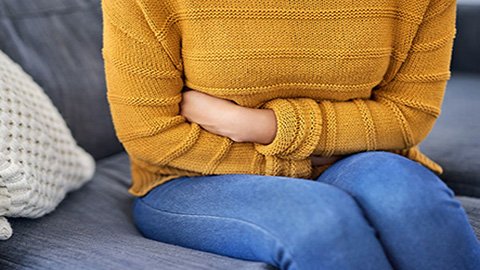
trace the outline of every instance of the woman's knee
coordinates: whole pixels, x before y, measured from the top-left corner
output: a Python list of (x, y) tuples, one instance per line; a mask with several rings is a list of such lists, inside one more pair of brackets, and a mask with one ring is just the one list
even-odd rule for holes
[(370, 225), (358, 204), (349, 194), (333, 186), (319, 182), (312, 190), (316, 194), (303, 202), (299, 201), (296, 207), (298, 211), (293, 215), (285, 217), (284, 224), (279, 227), (283, 232), (282, 237), (288, 245), (286, 248), (297, 261), (307, 260), (316, 262), (317, 269), (359, 269), (360, 265), (366, 266), (362, 258), (373, 258), (381, 267), (375, 269), (390, 269), (382, 249), (376, 237), (376, 230)]
[[(300, 247), (306, 245), (318, 244), (325, 247), (334, 245), (343, 242), (359, 232), (364, 232), (373, 233), (373, 229), (368, 225), (360, 208), (352, 196), (346, 192), (334, 186), (323, 183), (316, 183), (311, 186), (309, 191), (298, 195), (299, 200), (291, 202), (294, 210), (288, 215), (282, 216), (283, 224), (281, 229), (285, 235), (290, 235), (296, 246)], [(280, 217), (283, 209), (277, 209)]]
[(416, 162), (398, 154), (384, 151), (372, 151), (359, 153), (356, 157), (351, 156), (352, 160), (345, 160), (343, 166), (336, 169), (343, 170), (347, 169), (351, 171), (347, 173), (339, 173), (332, 182), (332, 184), (344, 189), (352, 195), (364, 207), (376, 209), (383, 215), (390, 215), (394, 217), (416, 214), (421, 215), (434, 211), (444, 205), (442, 201), (452, 199), (454, 195), (453, 191), (437, 176), (427, 168)]

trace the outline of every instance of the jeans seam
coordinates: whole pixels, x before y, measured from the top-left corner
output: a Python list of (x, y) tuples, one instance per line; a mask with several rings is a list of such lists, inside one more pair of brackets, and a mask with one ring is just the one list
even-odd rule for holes
[(218, 219), (231, 220), (246, 224), (247, 225), (252, 227), (266, 234), (270, 237), (276, 242), (284, 246), (285, 248), (285, 253), (289, 254), (292, 259), (291, 262), (291, 266), (295, 266), (294, 269), (298, 269), (297, 265), (296, 267), (296, 262), (293, 260), (294, 256), (293, 252), (289, 251), (286, 247), (288, 246), (283, 243), (283, 242), (279, 240), (278, 236), (275, 235), (263, 227), (248, 221), (237, 218), (229, 217), (224, 217), (211, 215), (197, 214), (192, 214), (175, 212), (167, 210), (161, 209), (156, 208), (147, 203), (143, 201), (143, 198), (138, 198), (139, 202), (155, 211), (162, 212), (175, 215), (180, 215), (191, 216), (211, 218)]

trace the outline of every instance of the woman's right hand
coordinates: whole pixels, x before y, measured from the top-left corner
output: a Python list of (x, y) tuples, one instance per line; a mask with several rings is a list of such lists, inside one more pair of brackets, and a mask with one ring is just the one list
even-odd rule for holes
[(312, 165), (313, 166), (320, 166), (333, 163), (342, 158), (344, 156), (342, 155), (336, 155), (329, 157), (320, 156), (316, 155), (311, 155), (310, 157)]

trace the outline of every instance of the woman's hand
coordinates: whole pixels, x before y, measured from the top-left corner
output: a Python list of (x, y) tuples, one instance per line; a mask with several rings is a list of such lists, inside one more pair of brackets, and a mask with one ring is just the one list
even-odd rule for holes
[(219, 98), (197, 91), (191, 89), (182, 93), (182, 100), (180, 104), (181, 109), (180, 114), (184, 116), (188, 121), (196, 123), (208, 131), (221, 136), (225, 136), (237, 142), (255, 142), (267, 144), (271, 142), (275, 136), (276, 130), (276, 119), (273, 111), (264, 109), (255, 109), (241, 106), (231, 101), (225, 99)]
[[(274, 111), (270, 109), (257, 109), (240, 106), (233, 102), (225, 99), (219, 98), (197, 91), (191, 89), (182, 93), (182, 100), (180, 104), (180, 114), (184, 116), (188, 121), (197, 123), (203, 128), (215, 134), (228, 137), (237, 142), (254, 142), (264, 144), (269, 144), (274, 140), (277, 131), (276, 118)], [(310, 155), (312, 166), (318, 166), (333, 163), (344, 156), (340, 156), (322, 157), (324, 156)]]
[(182, 93), (182, 100), (180, 104), (180, 114), (184, 116), (188, 121), (197, 123), (203, 128), (218, 135), (228, 137), (234, 141), (239, 142), (256, 142), (266, 144), (272, 142), (276, 134), (276, 119), (273, 110), (267, 109), (256, 109), (241, 106), (231, 101), (225, 99), (219, 98), (191, 89)]
[(210, 132), (221, 136), (236, 137), (231, 128), (236, 125), (236, 121), (238, 110), (242, 107), (229, 100), (219, 98), (188, 88), (189, 90), (182, 92), (182, 99), (180, 105), (180, 114), (186, 118), (190, 122), (194, 122)]

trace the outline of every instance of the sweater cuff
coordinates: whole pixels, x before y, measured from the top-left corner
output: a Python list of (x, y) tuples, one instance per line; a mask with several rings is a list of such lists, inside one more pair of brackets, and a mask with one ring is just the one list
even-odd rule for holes
[(274, 155), (286, 159), (304, 159), (310, 156), (315, 149), (318, 143), (322, 129), (322, 114), (318, 104), (313, 99), (307, 98), (277, 98), (266, 102), (259, 108), (266, 109), (272, 109), (275, 113), (277, 125), (277, 131), (274, 140), (269, 144), (254, 143), (255, 149), (264, 155)]

